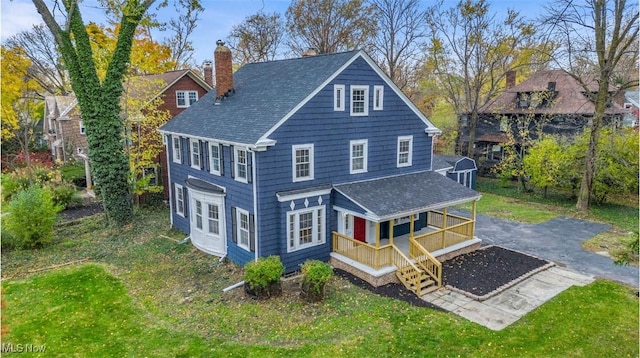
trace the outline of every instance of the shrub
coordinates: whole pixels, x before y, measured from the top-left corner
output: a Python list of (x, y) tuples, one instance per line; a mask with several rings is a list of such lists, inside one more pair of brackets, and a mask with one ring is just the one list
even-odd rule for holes
[(279, 256), (270, 256), (266, 258), (260, 258), (256, 261), (249, 262), (245, 266), (245, 288), (247, 289), (247, 293), (258, 298), (264, 298), (281, 293), (280, 279), (285, 270)]
[(52, 198), (55, 205), (60, 207), (62, 210), (74, 207), (79, 206), (83, 203), (83, 200), (78, 193), (74, 184), (64, 183), (57, 186), (52, 187)]
[(80, 188), (84, 188), (87, 186), (85, 168), (83, 164), (79, 162), (73, 162), (64, 165), (60, 168), (62, 177), (64, 181), (73, 183), (76, 187)]
[(12, 237), (16, 248), (32, 248), (46, 244), (50, 242), (52, 238), (56, 215), (60, 208), (54, 204), (51, 193), (48, 189), (44, 189), (37, 186), (33, 186), (28, 189), (18, 192), (10, 202), (7, 214), (4, 218), (3, 226)]
[(303, 276), (302, 289), (301, 295), (309, 301), (313, 302), (322, 300), (324, 298), (325, 286), (329, 282), (333, 275), (333, 269), (329, 264), (318, 260), (308, 260), (301, 265), (301, 271)]

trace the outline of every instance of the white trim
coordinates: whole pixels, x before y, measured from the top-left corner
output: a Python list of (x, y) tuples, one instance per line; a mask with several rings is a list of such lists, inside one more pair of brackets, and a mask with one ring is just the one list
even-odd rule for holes
[[(172, 150), (172, 161), (175, 163), (182, 164), (182, 140), (180, 136), (172, 135), (171, 146)], [(179, 147), (177, 151), (175, 147), (175, 146), (176, 141), (177, 141)], [(178, 153), (177, 155), (175, 154)]]
[[(239, 182), (244, 183), (248, 183), (248, 175), (251, 173), (248, 173), (249, 166), (248, 165), (248, 152), (247, 148), (239, 147), (234, 147), (234, 166), (235, 166), (234, 170), (235, 176), (234, 174), (234, 179)], [(239, 154), (237, 154), (241, 151), (245, 152), (245, 161), (244, 165), (245, 171), (245, 176), (244, 178), (239, 176), (239, 172), (240, 164), (239, 159)]]
[[(168, 183), (165, 184), (170, 186), (170, 187), (168, 191), (169, 195), (169, 199), (170, 213), (172, 213), (173, 213), (174, 208), (173, 207), (173, 196), (174, 196), (172, 180), (171, 175), (171, 170), (169, 150), (166, 150), (167, 170), (167, 179)], [(173, 227), (174, 225), (173, 219), (173, 215), (171, 214), (170, 217), (170, 226)], [(166, 136), (162, 136), (165, 137), (166, 139)]]
[(251, 172), (252, 178), (253, 201), (254, 221), (254, 235), (255, 261), (257, 261), (259, 257), (258, 240), (258, 217), (257, 212), (258, 214), (257, 189), (257, 165), (255, 152), (251, 150), (252, 160), (252, 174)]
[[(399, 136), (397, 142), (397, 159), (396, 163), (398, 168), (412, 166), (413, 141), (413, 135), (409, 135), (411, 136)], [(401, 142), (404, 142), (408, 140), (409, 141), (408, 156), (407, 163), (401, 163), (400, 160), (400, 153), (401, 155), (400, 148)]]
[[(350, 85), (350, 116), (368, 116), (369, 108), (369, 85)], [(363, 112), (354, 112), (354, 91), (364, 91), (363, 106)]]
[(341, 84), (334, 84), (334, 111), (344, 111), (345, 109), (345, 85)]
[[(200, 141), (196, 139), (189, 139), (190, 152), (189, 152), (191, 164), (191, 168), (201, 170), (202, 156), (202, 149), (200, 143)], [(196, 154), (197, 156), (197, 162), (195, 159)], [(196, 152), (194, 149), (197, 149), (197, 154)]]
[[(250, 244), (249, 240), (251, 240), (251, 234), (250, 236), (251, 231), (250, 224), (250, 216), (248, 211), (240, 208), (236, 206), (236, 233), (237, 243), (236, 241), (237, 246), (242, 248), (250, 252)], [(247, 218), (247, 226), (246, 230), (247, 236), (247, 245), (241, 244), (241, 235), (243, 231), (241, 221), (241, 215), (245, 214)]]
[[(186, 199), (184, 196), (184, 188), (181, 184), (174, 183), (174, 188), (176, 195), (176, 208), (175, 213), (181, 217), (185, 217), (185, 211)], [(178, 202), (180, 195), (182, 198), (182, 211), (179, 211), (179, 207)]]
[[(209, 147), (208, 150), (209, 172), (212, 174), (220, 176), (221, 175), (221, 171), (220, 171), (222, 164), (223, 157), (221, 152), (220, 151), (220, 144), (216, 142), (208, 142)], [(214, 170), (213, 151), (214, 146), (215, 147), (218, 153), (218, 170)]]
[[(292, 165), (292, 181), (295, 182), (309, 181), (314, 179), (314, 146), (313, 142), (308, 144), (304, 144), (292, 145), (292, 157), (291, 161)], [(297, 177), (296, 151), (300, 149), (308, 149), (309, 153), (309, 175), (304, 177)]]
[(287, 195), (283, 195), (276, 192), (277, 199), (279, 202), (283, 202), (305, 198), (315, 197), (318, 196), (327, 195), (331, 193), (332, 188), (330, 186), (329, 188), (317, 190)]
[[(326, 205), (318, 205), (316, 206), (286, 212), (287, 252), (288, 253), (316, 246), (322, 245), (326, 243), (326, 224), (327, 220), (326, 213)], [(311, 232), (311, 243), (300, 244), (300, 214), (312, 213)], [(292, 248), (291, 246), (291, 227), (292, 223), (295, 236), (293, 237), (294, 243)], [(318, 212), (320, 212), (321, 218), (321, 224), (318, 228), (318, 221), (319, 217)], [(295, 216), (294, 223), (291, 222), (291, 215)]]
[(379, 110), (383, 110), (384, 96), (384, 86), (380, 85), (376, 85), (374, 86), (373, 95), (373, 110), (375, 111)]
[[(354, 174), (365, 173), (368, 171), (368, 139), (362, 139), (360, 140), (351, 140), (349, 147), (349, 164), (350, 174)], [(363, 168), (359, 169), (353, 169), (353, 163), (354, 158), (353, 155), (353, 149), (354, 145), (363, 145)]]

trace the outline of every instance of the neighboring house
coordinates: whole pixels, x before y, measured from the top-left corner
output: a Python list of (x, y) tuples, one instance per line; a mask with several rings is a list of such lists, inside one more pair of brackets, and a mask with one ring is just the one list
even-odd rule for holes
[[(194, 246), (207, 253), (227, 258), (241, 265), (261, 257), (279, 255), (287, 272), (297, 271), (306, 259), (326, 260), (377, 285), (399, 279), (418, 293), (441, 284), (441, 266), (437, 259), (477, 248), (479, 240), (474, 238), (475, 204), (480, 194), (433, 171), (432, 141), (440, 132), (362, 50), (358, 51), (248, 64), (232, 75), (230, 50), (220, 41), (215, 52), (216, 89), (162, 127), (160, 131), (166, 138), (171, 189), (171, 224), (188, 234)], [(447, 214), (447, 207), (473, 201), (471, 219)]]
[(624, 96), (624, 101), (623, 105), (625, 112), (623, 119), (623, 125), (626, 126), (637, 128), (640, 126), (640, 90), (636, 89), (637, 90), (631, 90), (625, 91)]
[[(519, 146), (522, 140), (520, 133), (527, 132), (528, 139), (535, 140), (540, 133), (572, 136), (581, 132), (590, 125), (595, 111), (595, 105), (588, 97), (582, 85), (564, 70), (549, 70), (536, 73), (520, 84), (515, 85), (515, 72), (511, 71), (507, 74), (507, 88), (503, 93), (479, 109), (479, 117), (475, 133), (475, 151), (473, 155), (478, 162), (480, 172), (485, 173), (503, 158), (505, 144), (512, 140)], [(605, 124), (616, 126), (621, 124), (624, 109), (616, 103), (612, 103), (606, 111)], [(467, 116), (462, 116), (460, 126), (460, 145), (467, 146), (469, 135)], [(588, 90), (594, 94), (597, 90), (597, 84), (588, 84)], [(612, 94), (615, 89), (611, 88)]]
[[(212, 69), (210, 64), (205, 64), (204, 71), (207, 82), (192, 71), (187, 69), (167, 72), (162, 74), (133, 77), (124, 87), (132, 89), (124, 93), (136, 98), (140, 104), (148, 103), (161, 96), (164, 103), (156, 109), (160, 111), (168, 110), (171, 118), (179, 114), (212, 89)], [(74, 158), (78, 160), (86, 160), (88, 152), (87, 146), (86, 133), (75, 96), (47, 96), (45, 100), (45, 111), (43, 131), (54, 158), (65, 161)], [(159, 185), (167, 182), (166, 155), (163, 151), (158, 157), (161, 173), (156, 172), (158, 168), (153, 168), (153, 175), (157, 178), (162, 178)], [(168, 187), (165, 185), (165, 199), (169, 198)], [(150, 87), (151, 91), (143, 90)]]

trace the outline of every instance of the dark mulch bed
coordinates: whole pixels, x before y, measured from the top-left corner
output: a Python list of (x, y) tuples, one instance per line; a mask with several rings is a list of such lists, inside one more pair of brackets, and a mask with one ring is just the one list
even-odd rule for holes
[(103, 212), (103, 206), (101, 202), (91, 202), (91, 203), (81, 206), (69, 209), (64, 210), (59, 213), (63, 221), (69, 221), (89, 216), (97, 214)]
[(522, 276), (549, 263), (550, 262), (497, 246), (490, 246), (443, 262), (443, 283), (476, 296), (484, 296)]
[(354, 285), (372, 292), (381, 296), (401, 300), (418, 307), (425, 307), (444, 311), (443, 309), (437, 306), (423, 300), (414, 293), (402, 285), (393, 283), (378, 287), (374, 287), (367, 282), (341, 269), (334, 269), (335, 275), (348, 280)]

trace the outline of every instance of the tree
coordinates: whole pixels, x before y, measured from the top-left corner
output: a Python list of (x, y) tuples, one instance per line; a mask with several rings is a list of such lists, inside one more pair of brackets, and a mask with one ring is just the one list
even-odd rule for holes
[(428, 52), (428, 63), (432, 68), (444, 93), (458, 115), (468, 114), (469, 133), (467, 147), (462, 150), (465, 155), (473, 156), (473, 148), (478, 117), (478, 109), (489, 101), (501, 90), (506, 72), (517, 65), (519, 57), (526, 53), (522, 50), (534, 47), (534, 29), (531, 23), (525, 22), (518, 13), (509, 9), (503, 22), (498, 21), (495, 14), (490, 13), (488, 3), (484, 0), (462, 0), (453, 8), (445, 9), (442, 0), (427, 10), (427, 22), (432, 32)]
[(377, 35), (374, 39), (372, 56), (377, 59), (378, 64), (402, 91), (414, 82), (411, 78), (420, 60), (424, 38), (427, 36), (425, 19), (426, 15), (425, 11), (420, 9), (420, 2), (416, 0), (371, 0), (374, 7), (374, 15), (378, 22)]
[(21, 49), (29, 60), (31, 64), (28, 74), (29, 78), (36, 80), (45, 93), (39, 94), (42, 98), (46, 94), (68, 95), (71, 91), (71, 85), (69, 81), (69, 77), (65, 69), (53, 38), (51, 34), (43, 24), (34, 25), (31, 30), (21, 32), (13, 36), (6, 41), (7, 48)]
[[(546, 23), (550, 32), (563, 45), (555, 54), (555, 60), (579, 81), (596, 106), (590, 130), (590, 137), (585, 159), (583, 173), (576, 208), (585, 211), (589, 208), (593, 192), (598, 156), (598, 147), (606, 111), (618, 91), (638, 86), (637, 68), (638, 64), (638, 3), (624, 0), (559, 0), (551, 7), (547, 7)], [(591, 79), (596, 79), (597, 91), (593, 92), (588, 86)], [(623, 63), (635, 67), (635, 71), (620, 67)], [(633, 73), (632, 77), (625, 78), (625, 74)], [(588, 76), (590, 68), (594, 77)], [(619, 86), (613, 91), (612, 84)]]
[(260, 12), (259, 13), (249, 16), (240, 24), (234, 25), (227, 39), (228, 46), (234, 51), (234, 60), (242, 66), (247, 63), (269, 61), (274, 60), (278, 54), (282, 42), (284, 37), (284, 25), (279, 13), (267, 14)]
[(553, 137), (547, 137), (535, 142), (529, 150), (527, 155), (523, 161), (525, 174), (530, 178), (530, 182), (538, 188), (542, 188), (544, 197), (547, 198), (547, 191), (549, 187), (558, 187), (562, 172), (566, 170), (565, 163), (567, 159), (560, 143), (558, 139)]
[(9, 139), (15, 140), (24, 156), (30, 180), (32, 180), (31, 173), (30, 147), (36, 132), (36, 126), (42, 118), (44, 103), (38, 93), (43, 90), (38, 82), (28, 74), (32, 63), (22, 49), (18, 47), (9, 49), (2, 45), (1, 50), (2, 55), (0, 85), (2, 89), (1, 108), (2, 136), (3, 145)]
[(313, 48), (320, 54), (332, 53), (364, 48), (368, 45), (376, 29), (376, 20), (373, 14), (373, 7), (365, 4), (363, 0), (294, 0), (288, 8), (286, 14), (286, 25), (289, 37), (289, 47), (295, 53), (300, 55), (309, 48)]
[(120, 97), (123, 91), (122, 80), (128, 66), (135, 29), (154, 0), (125, 0), (120, 3), (120, 27), (117, 43), (108, 64), (104, 79), (99, 78), (94, 59), (89, 36), (77, 1), (54, 2), (55, 9), (64, 13), (62, 26), (56, 22), (56, 18), (43, 0), (32, 0), (54, 38), (70, 76), (72, 87), (76, 95), (86, 130), (90, 158), (93, 164), (93, 176), (96, 184), (100, 189), (107, 218), (122, 226), (132, 219), (132, 205), (128, 181), (129, 177), (129, 165), (122, 139), (123, 127), (121, 118)]
[(173, 36), (164, 40), (163, 45), (170, 49), (171, 56), (169, 61), (175, 64), (173, 70), (179, 69), (193, 67), (193, 56), (194, 48), (189, 38), (193, 33), (196, 27), (200, 15), (204, 10), (198, 0), (179, 0), (173, 4), (175, 11), (178, 16), (177, 18), (171, 18), (165, 26), (173, 33)]

